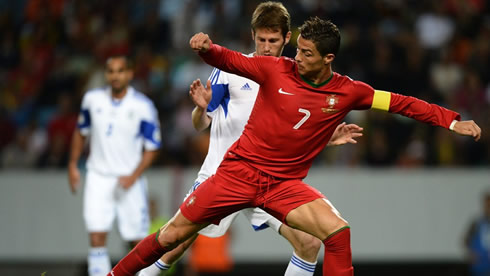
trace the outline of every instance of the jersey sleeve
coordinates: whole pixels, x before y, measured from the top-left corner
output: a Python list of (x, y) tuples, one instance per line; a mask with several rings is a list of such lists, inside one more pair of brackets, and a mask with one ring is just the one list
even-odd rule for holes
[(207, 113), (210, 117), (214, 117), (215, 112), (220, 105), (221, 105), (226, 115), (227, 112), (228, 103), (230, 99), (229, 84), (228, 75), (227, 73), (216, 68), (215, 67), (209, 79), (211, 81), (212, 97), (210, 102), (207, 108)]
[(274, 74), (276, 65), (278, 64), (279, 58), (267, 56), (257, 56), (249, 57), (216, 44), (212, 44), (209, 50), (205, 53), (199, 53), (202, 59), (207, 63), (224, 71), (242, 76), (250, 79), (256, 82), (260, 85), (264, 83), (271, 74)]
[(140, 134), (144, 140), (144, 149), (151, 151), (159, 149), (161, 146), (161, 136), (160, 123), (158, 117), (158, 113), (155, 107), (152, 102), (148, 102), (147, 108), (143, 110), (143, 115), (140, 124)]
[(355, 109), (373, 109), (385, 111), (402, 115), (422, 122), (441, 127), (448, 128), (453, 120), (460, 120), (461, 118), (458, 113), (435, 104), (431, 104), (417, 98), (386, 91), (376, 90), (363, 82), (353, 81), (355, 92), (355, 94), (359, 96)]
[(91, 126), (90, 105), (90, 93), (86, 93), (83, 97), (80, 112), (78, 117), (77, 126), (81, 134), (81, 135), (85, 136), (89, 135)]

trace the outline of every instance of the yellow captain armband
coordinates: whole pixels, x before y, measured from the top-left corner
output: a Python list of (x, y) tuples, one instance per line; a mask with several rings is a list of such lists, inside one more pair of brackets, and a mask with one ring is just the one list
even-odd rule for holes
[(375, 90), (372, 103), (371, 109), (383, 110), (384, 111), (389, 111), (391, 96), (391, 92), (384, 91), (380, 90)]

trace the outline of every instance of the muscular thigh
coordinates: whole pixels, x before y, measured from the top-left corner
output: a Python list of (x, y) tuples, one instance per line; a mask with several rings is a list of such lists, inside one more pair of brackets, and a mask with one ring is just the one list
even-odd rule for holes
[(292, 210), (300, 206), (320, 198), (324, 198), (324, 196), (317, 190), (298, 179), (291, 180), (284, 180), (275, 182), (267, 187), (262, 188), (265, 192), (263, 197), (263, 201), (259, 207), (282, 222), (286, 222), (286, 217), (290, 212)]
[(339, 213), (331, 203), (327, 200), (322, 198), (323, 199), (317, 199), (302, 205), (290, 211), (286, 218), (287, 225), (311, 234), (316, 237), (322, 240), (326, 239), (331, 234), (341, 228), (348, 225), (346, 221), (341, 217)]

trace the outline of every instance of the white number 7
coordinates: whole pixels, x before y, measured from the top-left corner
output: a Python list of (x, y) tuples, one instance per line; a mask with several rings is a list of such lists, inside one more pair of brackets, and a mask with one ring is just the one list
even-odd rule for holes
[(301, 108), (299, 108), (298, 111), (305, 114), (305, 115), (293, 128), (293, 129), (297, 129), (309, 119), (307, 118), (309, 118), (311, 114), (309, 110)]

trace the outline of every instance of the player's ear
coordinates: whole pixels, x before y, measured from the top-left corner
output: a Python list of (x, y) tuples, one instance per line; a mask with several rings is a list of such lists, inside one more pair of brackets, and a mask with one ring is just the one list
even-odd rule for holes
[(285, 37), (285, 43), (284, 43), (285, 45), (288, 44), (291, 38), (292, 33), (290, 32), (292, 31), (288, 31), (288, 32)]
[(324, 63), (324, 65), (328, 65), (330, 63), (334, 60), (335, 56), (334, 54), (328, 54), (323, 57)]
[(255, 33), (253, 29), (251, 29), (252, 40), (255, 41)]

